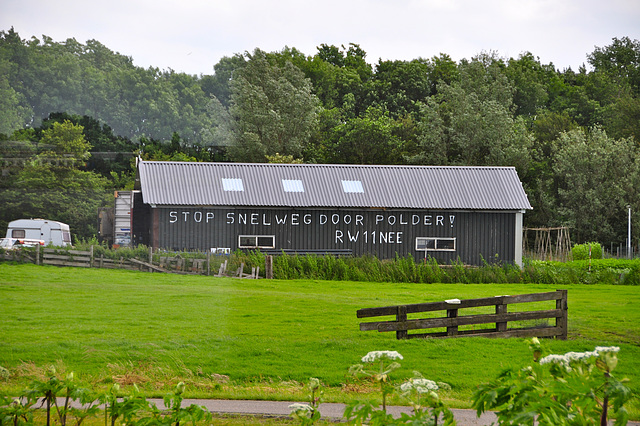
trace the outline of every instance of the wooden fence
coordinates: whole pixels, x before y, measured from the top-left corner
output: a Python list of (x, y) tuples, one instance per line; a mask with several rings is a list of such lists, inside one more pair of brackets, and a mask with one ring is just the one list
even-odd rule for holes
[[(244, 278), (259, 278), (260, 268), (253, 268), (250, 274), (244, 273), (244, 262), (237, 270), (227, 271), (228, 260), (224, 260), (217, 272), (212, 270), (212, 255), (208, 252), (205, 258), (198, 258), (184, 257), (179, 254), (159, 256), (156, 252), (156, 260), (154, 261), (154, 252), (149, 248), (149, 255), (145, 259), (129, 258), (110, 259), (103, 256), (95, 256), (92, 245), (89, 250), (84, 251), (62, 248), (42, 248), (37, 245), (35, 250), (11, 250), (0, 253), (0, 260), (6, 260), (48, 265), (93, 268), (123, 269), (167, 273), (211, 275)], [(271, 272), (267, 270), (267, 278), (272, 278)], [(271, 261), (271, 256), (266, 257)]]
[[(360, 331), (376, 330), (380, 332), (396, 331), (396, 339), (441, 337), (445, 338), (474, 336), (495, 337), (555, 337), (566, 340), (568, 315), (567, 298), (567, 289), (552, 292), (462, 300), (457, 299), (438, 302), (361, 309), (357, 311), (357, 318), (364, 318), (386, 316), (396, 316), (395, 320), (360, 323)], [(509, 312), (509, 305), (538, 302), (555, 301), (555, 309), (535, 310)], [(444, 311), (446, 316), (441, 317), (412, 319), (407, 316), (422, 313)], [(445, 331), (416, 334), (408, 334), (411, 330), (446, 329)], [(496, 313), (478, 314), (474, 312), (494, 305)], [(555, 319), (555, 325), (546, 325), (548, 319)], [(465, 328), (484, 324), (483, 328)], [(465, 315), (459, 311), (466, 309), (470, 313)], [(524, 326), (508, 323), (523, 322)], [(534, 325), (527, 326), (527, 322)]]
[[(45, 248), (43, 249), (42, 258), (42, 263), (48, 265), (83, 267), (91, 267), (93, 263), (93, 246), (89, 251), (69, 250), (60, 251), (55, 249)], [(38, 261), (40, 257), (37, 255)]]

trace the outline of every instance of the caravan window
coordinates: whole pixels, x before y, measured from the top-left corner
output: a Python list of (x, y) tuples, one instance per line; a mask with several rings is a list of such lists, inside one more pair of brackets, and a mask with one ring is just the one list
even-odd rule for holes
[(13, 229), (11, 233), (11, 237), (14, 238), (25, 238), (25, 230), (23, 229)]

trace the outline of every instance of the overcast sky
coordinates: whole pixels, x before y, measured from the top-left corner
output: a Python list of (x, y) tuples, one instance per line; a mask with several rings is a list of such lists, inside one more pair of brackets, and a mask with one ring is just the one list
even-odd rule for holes
[(640, 0), (320, 0), (312, 2), (300, 0), (104, 0), (0, 0), (0, 30), (15, 29), (23, 40), (46, 35), (58, 42), (73, 38), (82, 43), (93, 38), (114, 51), (133, 58), (134, 64), (145, 68), (151, 66), (194, 74), (213, 74), (213, 67), (222, 57), (255, 50), (278, 51), (287, 46), (296, 48), (309, 56), (316, 54), (316, 47), (323, 43), (338, 46), (356, 42), (367, 54), (367, 62), (374, 64), (380, 60), (407, 60), (432, 57), (444, 52), (457, 61), (474, 56), (483, 51), (495, 51), (502, 57), (516, 57), (524, 52), (532, 52), (543, 64), (552, 63), (561, 71), (569, 67), (575, 70), (586, 61), (586, 55), (598, 47), (609, 46), (614, 37), (640, 39)]

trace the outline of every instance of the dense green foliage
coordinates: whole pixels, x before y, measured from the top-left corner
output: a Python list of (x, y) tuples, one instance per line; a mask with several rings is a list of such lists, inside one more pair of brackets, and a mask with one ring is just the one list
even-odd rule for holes
[[(291, 48), (268, 53), (259, 49), (219, 60), (214, 75), (188, 75), (168, 70), (136, 68), (129, 57), (114, 52), (94, 39), (83, 44), (72, 38), (58, 43), (49, 38), (24, 40), (13, 29), (0, 31), (0, 154), (6, 161), (0, 181), (0, 202), (15, 200), (17, 190), (33, 209), (1, 211), (0, 227), (10, 220), (31, 215), (65, 220), (69, 213), (46, 208), (49, 188), (44, 186), (22, 195), (24, 166), (49, 151), (43, 132), (66, 120), (81, 127), (93, 154), (74, 168), (103, 176), (108, 182), (79, 183), (91, 193), (91, 208), (108, 203), (102, 196), (132, 185), (133, 153), (147, 159), (189, 161), (269, 161), (272, 157), (321, 163), (467, 165), (516, 166), (534, 209), (525, 215), (525, 227), (570, 226), (573, 242), (598, 241), (606, 248), (626, 241), (626, 205), (632, 206), (634, 224), (640, 216), (640, 167), (638, 145), (640, 138), (640, 41), (615, 37), (611, 44), (585, 53), (589, 68), (557, 70), (553, 64), (542, 64), (533, 53), (523, 53), (517, 58), (503, 58), (489, 52), (455, 62), (444, 53), (427, 60), (366, 62), (366, 51), (355, 43), (340, 47), (322, 44), (312, 56)], [(73, 232), (86, 239), (95, 234), (95, 226), (85, 216), (73, 224)], [(69, 193), (71, 206), (81, 195)]]
[(572, 248), (572, 254), (573, 260), (602, 259), (603, 256), (602, 247), (599, 243), (593, 242), (588, 243), (574, 245)]
[[(440, 265), (433, 259), (424, 263), (416, 263), (411, 257), (388, 260), (380, 260), (374, 257), (294, 256), (282, 255), (274, 258), (273, 266), (275, 279), (309, 279), (417, 283), (522, 283), (565, 284), (580, 283), (587, 284), (604, 283), (609, 284), (640, 285), (640, 259), (627, 260), (609, 259), (600, 259), (589, 261), (557, 262), (527, 261), (522, 269), (513, 265), (486, 265), (482, 267), (466, 267), (462, 264)], [(248, 257), (241, 256), (245, 264), (263, 267), (264, 261), (258, 253)]]
[(555, 354), (545, 354), (540, 340), (534, 337), (530, 342), (534, 360), (533, 365), (523, 368), (507, 368), (490, 383), (480, 385), (474, 396), (473, 406), (477, 409), (478, 414), (492, 410), (496, 412), (499, 425), (525, 425), (556, 426), (609, 424), (609, 419), (615, 417), (617, 425), (627, 425), (628, 415), (624, 404), (634, 397), (629, 388), (625, 385), (626, 379), (617, 379), (613, 373), (618, 363), (617, 354), (620, 348), (616, 346), (598, 346), (594, 350), (581, 352), (572, 351), (563, 355)]

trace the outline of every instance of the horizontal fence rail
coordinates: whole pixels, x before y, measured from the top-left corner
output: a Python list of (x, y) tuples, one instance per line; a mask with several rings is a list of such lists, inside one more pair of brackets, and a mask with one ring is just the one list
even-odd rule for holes
[(68, 266), (81, 267), (92, 267), (93, 261), (93, 246), (90, 251), (68, 250), (60, 250), (45, 248), (43, 250), (42, 259), (42, 263), (46, 265)]
[[(94, 247), (90, 245), (89, 250), (78, 250), (67, 248), (42, 248), (36, 245), (34, 249), (0, 250), (0, 261), (4, 260), (35, 264), (91, 268), (123, 269), (130, 270), (180, 274), (212, 275), (256, 279), (260, 278), (260, 267), (251, 267), (251, 273), (244, 273), (245, 264), (241, 263), (237, 270), (227, 271), (228, 256), (222, 255), (225, 259), (221, 262), (221, 256), (205, 252), (203, 257), (196, 257), (182, 256), (178, 253), (170, 254), (166, 252), (162, 255), (150, 248), (147, 256), (142, 259), (134, 257), (114, 259), (107, 258), (103, 254), (97, 255), (94, 251)], [(266, 266), (271, 266), (273, 256), (266, 255)], [(266, 278), (272, 278), (272, 269), (267, 268)], [(212, 268), (218, 269), (217, 263), (219, 267), (218, 274)], [(216, 259), (212, 263), (212, 257)]]
[[(356, 318), (365, 318), (387, 316), (395, 316), (396, 320), (391, 320), (360, 323), (360, 331), (396, 332), (396, 339), (443, 337), (466, 337), (473, 336), (496, 337), (556, 337), (562, 339), (567, 339), (568, 308), (567, 303), (567, 289), (552, 292), (462, 300), (452, 300), (437, 302), (358, 309)], [(509, 312), (508, 305), (549, 301), (555, 301), (555, 309)], [(509, 324), (518, 321), (539, 321), (555, 318), (555, 325), (537, 325), (530, 327), (509, 328)], [(495, 313), (459, 315), (461, 310), (495, 306)], [(409, 319), (407, 315), (443, 311), (446, 316), (433, 318)], [(409, 334), (408, 331), (446, 328), (446, 331), (415, 334)], [(461, 326), (492, 324), (489, 328), (459, 330)]]

